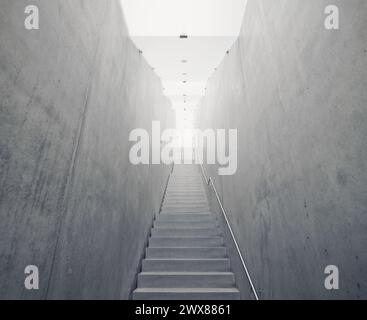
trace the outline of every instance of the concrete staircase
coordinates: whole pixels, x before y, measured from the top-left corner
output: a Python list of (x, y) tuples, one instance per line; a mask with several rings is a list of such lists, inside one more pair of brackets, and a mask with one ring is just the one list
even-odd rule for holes
[(133, 300), (240, 300), (240, 292), (236, 289), (234, 273), (232, 273), (221, 229), (215, 214), (211, 213), (203, 183), (198, 166), (182, 165), (176, 167), (170, 179), (161, 212), (156, 218), (144, 259), (142, 265), (142, 271), (138, 276), (138, 285), (133, 294)]

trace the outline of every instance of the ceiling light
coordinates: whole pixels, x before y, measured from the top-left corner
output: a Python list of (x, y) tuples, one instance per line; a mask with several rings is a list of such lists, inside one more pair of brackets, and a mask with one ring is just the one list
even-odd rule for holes
[(183, 35), (180, 35), (180, 39), (187, 39), (188, 37), (189, 36), (185, 34), (181, 34)]

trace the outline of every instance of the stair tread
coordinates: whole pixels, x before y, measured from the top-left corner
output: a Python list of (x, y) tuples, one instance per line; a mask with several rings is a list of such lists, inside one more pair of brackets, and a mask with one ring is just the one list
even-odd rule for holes
[[(184, 247), (186, 246), (180, 247), (154, 247), (150, 246), (146, 248), (152, 249), (156, 249), (154, 250), (161, 249), (180, 249), (182, 251), (181, 249), (187, 249), (185, 250), (194, 249), (192, 250), (197, 249), (225, 249), (227, 248), (223, 245), (222, 247), (215, 246), (211, 247)], [(201, 250), (196, 250), (199, 251)]]
[[(175, 215), (180, 215), (188, 217), (200, 216), (207, 217), (216, 217), (217, 215), (209, 211), (205, 211), (207, 212), (202, 212), (198, 213), (190, 212), (185, 213), (185, 212), (177, 214)], [(160, 213), (157, 217), (164, 215), (166, 215), (168, 214)]]
[(161, 228), (191, 228), (195, 227), (204, 228), (214, 228), (219, 227), (219, 225), (217, 221), (155, 221), (154, 223), (154, 227)]
[(186, 293), (199, 292), (234, 292), (236, 293), (240, 291), (236, 288), (234, 287), (232, 288), (138, 288), (134, 291), (137, 292), (182, 292)]
[(197, 214), (191, 213), (192, 214), (184, 213), (179, 213), (173, 214), (165, 213), (161, 213), (156, 217), (156, 221), (175, 222), (197, 222), (195, 221), (202, 222), (210, 222), (217, 221), (217, 216), (213, 214), (203, 213), (195, 213)]
[(159, 227), (155, 227), (152, 229), (159, 230), (197, 230), (195, 231), (204, 230), (219, 230), (221, 229), (217, 226), (209, 227), (189, 227), (191, 228), (185, 227), (179, 227), (181, 226), (173, 227), (169, 227), (157, 226)]
[(222, 238), (222, 236), (155, 236), (155, 238), (171, 238), (169, 239), (176, 238), (182, 238), (186, 239), (187, 238), (192, 239), (213, 238)]
[[(192, 262), (199, 261), (213, 261), (211, 262), (218, 261), (227, 261), (230, 259), (226, 258), (146, 258), (143, 260), (152, 261), (194, 261)], [(165, 247), (164, 249), (166, 249)]]
[(144, 271), (138, 274), (141, 275), (147, 276), (151, 275), (155, 275), (164, 276), (164, 275), (171, 276), (187, 276), (185, 275), (194, 276), (210, 276), (219, 275), (217, 276), (224, 275), (234, 275), (233, 272), (189, 272), (191, 271), (185, 272), (169, 271), (165, 272), (161, 271), (154, 271), (150, 272), (148, 271)]
[[(216, 238), (223, 238), (223, 236), (221, 235), (210, 235), (206, 236), (196, 235), (187, 235), (189, 236), (184, 235), (174, 236), (176, 235), (171, 236), (167, 236), (163, 235), (161, 236), (154, 236), (154, 238), (159, 238), (180, 239), (198, 239), (198, 240), (202, 239), (206, 239), (211, 238), (209, 239)], [(149, 237), (152, 238), (152, 237), (153, 236)]]

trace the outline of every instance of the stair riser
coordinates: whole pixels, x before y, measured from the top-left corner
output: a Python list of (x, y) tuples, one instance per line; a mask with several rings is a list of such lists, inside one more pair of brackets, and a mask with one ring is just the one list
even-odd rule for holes
[(230, 264), (228, 259), (224, 260), (172, 260), (153, 260), (149, 259), (147, 260), (143, 260), (143, 266), (142, 268), (143, 272), (230, 272)]
[(178, 187), (172, 188), (174, 187), (168, 187), (168, 191), (171, 192), (188, 192), (186, 191), (193, 192), (200, 192), (202, 193), (206, 190), (203, 188), (192, 188)]
[(176, 191), (178, 192), (167, 192), (165, 198), (166, 199), (170, 199), (183, 200), (191, 198), (192, 199), (199, 199), (203, 200), (204, 199), (206, 200), (207, 198), (205, 193), (191, 192), (182, 192)]
[(163, 206), (161, 212), (163, 213), (165, 212), (174, 214), (175, 213), (192, 213), (205, 212), (209, 212), (210, 210), (210, 208), (206, 207), (189, 207), (191, 206), (185, 207), (173, 207)]
[(219, 224), (216, 222), (196, 222), (198, 221), (192, 222), (179, 221), (177, 222), (171, 222), (155, 221), (154, 223), (154, 227), (157, 228), (218, 228)]
[(172, 194), (170, 193), (184, 194), (188, 194), (188, 193), (196, 195), (195, 194), (205, 195), (205, 189), (203, 188), (176, 188), (168, 187), (167, 192), (167, 193)]
[(202, 202), (193, 202), (190, 200), (186, 200), (188, 201), (183, 201), (185, 202), (178, 203), (174, 201), (165, 202), (163, 203), (163, 207), (170, 209), (170, 208), (177, 209), (187, 209), (187, 208), (191, 209), (200, 208), (200, 209), (205, 208), (209, 211), (209, 207), (208, 203)]
[(169, 202), (164, 202), (162, 208), (166, 208), (169, 209), (173, 208), (175, 209), (182, 208), (187, 209), (187, 208), (191, 209), (198, 208), (204, 208), (208, 211), (210, 211), (210, 208), (208, 203), (202, 202), (195, 202), (187, 201), (180, 203), (179, 203), (171, 201)]
[(146, 258), (151, 259), (221, 259), (227, 257), (227, 251), (225, 247), (216, 248), (214, 247), (209, 247), (205, 248), (146, 248)]
[(167, 191), (170, 192), (184, 192), (188, 191), (195, 192), (201, 191), (203, 193), (207, 190), (203, 187), (186, 187), (182, 186), (178, 187), (179, 186), (172, 187), (174, 186), (168, 186)]
[(224, 245), (223, 238), (219, 237), (197, 238), (176, 238), (168, 237), (162, 238), (154, 237), (149, 239), (149, 246), (152, 247), (219, 247)]
[(138, 287), (143, 288), (230, 288), (235, 286), (235, 282), (233, 274), (213, 275), (208, 274), (194, 275), (169, 275), (171, 274), (156, 275), (140, 273), (138, 277)]
[(193, 203), (204, 203), (208, 205), (208, 202), (206, 198), (202, 197), (203, 198), (195, 197), (166, 197), (164, 201), (164, 203), (168, 202), (177, 203), (188, 203), (186, 202)]
[(204, 208), (200, 209), (201, 208), (195, 209), (189, 209), (191, 208), (183, 209), (178, 209), (166, 208), (162, 208), (161, 214), (191, 214), (189, 213), (193, 214), (198, 213), (196, 214), (205, 213), (210, 213), (210, 211), (208, 208)]
[(196, 187), (199, 188), (203, 188), (203, 183), (199, 180), (192, 180), (190, 181), (170, 181), (170, 184), (169, 182), (168, 186), (173, 187), (187, 187), (192, 188)]
[(156, 221), (172, 222), (176, 221), (197, 222), (214, 222), (218, 221), (216, 215), (212, 214), (164, 214), (162, 213), (158, 215), (157, 214)]
[(225, 292), (212, 292), (194, 293), (186, 292), (182, 293), (168, 292), (170, 293), (156, 291), (152, 293), (138, 292), (134, 293), (133, 298), (135, 300), (141, 301), (161, 300), (186, 301), (184, 300), (190, 301), (203, 300), (207, 301), (211, 300), (216, 301), (221, 301), (240, 300), (240, 293), (238, 292), (229, 293)]
[(165, 200), (163, 203), (164, 206), (175, 207), (198, 207), (196, 206), (203, 207), (209, 207), (209, 205), (207, 201), (199, 200), (185, 199), (187, 200)]
[(170, 180), (169, 186), (175, 187), (179, 186), (192, 187), (203, 187), (203, 182), (197, 179), (192, 179), (190, 180), (186, 180), (188, 181), (183, 180), (179, 181), (180, 180)]
[(202, 187), (187, 187), (181, 186), (183, 187), (174, 186), (176, 187), (170, 187), (169, 185), (168, 190), (171, 191), (191, 191), (195, 192), (200, 191), (204, 192), (206, 190)]
[(205, 192), (204, 189), (174, 189), (170, 188), (172, 189), (168, 189), (167, 194), (172, 194), (187, 195), (185, 194), (199, 195), (204, 196)]
[(152, 237), (198, 237), (203, 236), (207, 237), (212, 236), (217, 236), (221, 235), (221, 231), (217, 228), (210, 228), (204, 229), (192, 228), (194, 229), (186, 228), (188, 229), (180, 228), (152, 228), (151, 233)]
[(202, 185), (202, 181), (201, 178), (196, 176), (197, 177), (190, 177), (182, 179), (177, 178), (174, 177), (170, 179), (170, 184), (187, 184), (194, 183)]
[(183, 182), (177, 183), (179, 182), (173, 182), (168, 185), (168, 187), (177, 188), (183, 187), (184, 188), (201, 188), (203, 189), (204, 187), (202, 183), (203, 182), (199, 182), (195, 181), (196, 182)]
[(207, 202), (207, 197), (203, 195), (177, 195), (175, 196), (166, 194), (164, 201), (174, 201), (181, 202), (190, 201), (203, 202)]
[(168, 199), (164, 201), (164, 205), (172, 205), (177, 206), (181, 205), (204, 206), (209, 206), (209, 205), (208, 201), (204, 200), (185, 199), (176, 200), (176, 199)]
[(169, 192), (170, 193), (166, 193), (164, 200), (166, 201), (168, 200), (180, 202), (191, 200), (192, 201), (207, 201), (207, 198), (206, 194), (201, 193), (189, 192), (177, 192), (173, 193)]
[(204, 192), (190, 191), (169, 191), (166, 193), (166, 197), (170, 197), (168, 196), (179, 198), (175, 200), (185, 200), (184, 196), (185, 197), (194, 197), (203, 199), (207, 199), (206, 195)]

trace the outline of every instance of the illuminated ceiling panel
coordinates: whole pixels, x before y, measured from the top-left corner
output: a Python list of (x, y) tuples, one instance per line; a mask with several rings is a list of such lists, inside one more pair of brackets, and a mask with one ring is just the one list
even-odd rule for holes
[[(138, 48), (142, 51), (144, 56), (161, 79), (166, 94), (171, 100), (175, 108), (193, 109), (204, 94), (207, 81), (224, 57), (226, 53), (238, 37), (247, 1), (243, 0), (121, 0), (130, 35)], [(187, 35), (187, 38), (180, 38), (180, 35)]]

